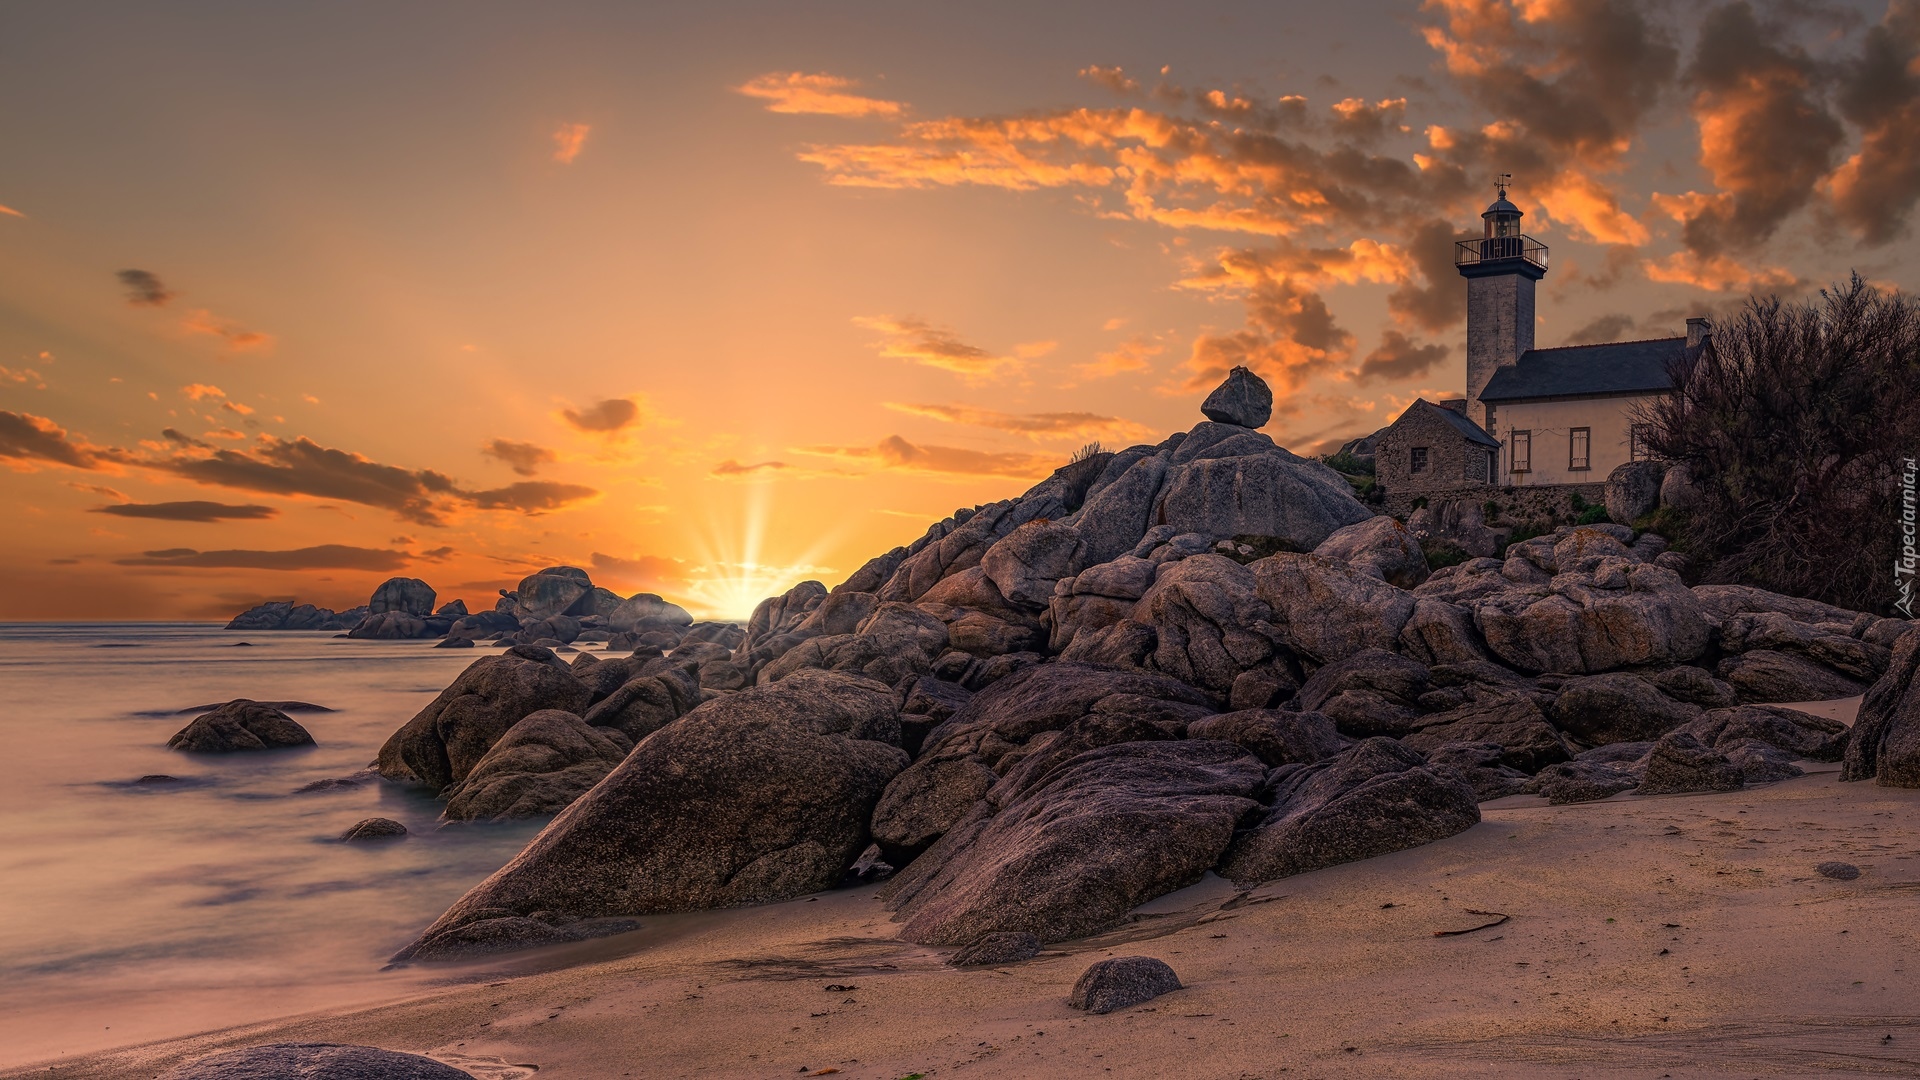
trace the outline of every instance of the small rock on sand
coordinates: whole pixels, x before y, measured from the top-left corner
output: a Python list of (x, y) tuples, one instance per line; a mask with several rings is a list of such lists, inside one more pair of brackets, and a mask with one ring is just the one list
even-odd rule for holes
[(408, 831), (402, 823), (391, 819), (376, 817), (361, 820), (340, 835), (341, 842), (356, 842), (396, 838), (406, 835)]
[(1856, 879), (1861, 876), (1860, 868), (1852, 864), (1841, 861), (1829, 861), (1819, 864), (1815, 869), (1818, 874), (1831, 879), (1847, 881)]
[(1144, 1002), (1166, 993), (1184, 988), (1176, 974), (1165, 962), (1152, 957), (1134, 956), (1100, 961), (1087, 969), (1076, 983), (1068, 1001), (1070, 1006), (1097, 1014), (1103, 1014)]
[(179, 1067), (165, 1075), (165, 1080), (263, 1080), (270, 1077), (299, 1078), (303, 1080), (472, 1080), (471, 1074), (426, 1057), (363, 1046), (324, 1043), (277, 1043), (217, 1054)]

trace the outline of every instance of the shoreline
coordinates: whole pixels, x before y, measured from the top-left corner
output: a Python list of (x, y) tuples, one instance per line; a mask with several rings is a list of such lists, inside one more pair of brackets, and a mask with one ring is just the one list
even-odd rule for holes
[[(1806, 763), (1807, 776), (1718, 795), (1630, 796), (1559, 807), (1527, 795), (1485, 804), (1482, 824), (1445, 841), (1268, 883), (1243, 894), (1215, 877), (1139, 908), (1126, 926), (1003, 968), (949, 969), (945, 951), (901, 942), (869, 885), (765, 907), (650, 918), (636, 935), (448, 972), (473, 981), (424, 993), (0, 1072), (2, 1076), (145, 1076), (218, 1049), (289, 1039), (358, 1042), (440, 1056), (491, 1080), (534, 1074), (568, 1077), (766, 1077), (835, 1068), (841, 1076), (893, 1080), (909, 1075), (1398, 1076), (1487, 1076), (1806, 1075), (1910, 1075), (1920, 1068), (1920, 991), (1909, 971), (1911, 898), (1920, 890), (1920, 792), (1837, 782), (1838, 766)], [(1074, 979), (1093, 960), (1137, 953), (1169, 961), (1188, 989), (1109, 1016), (1083, 1016), (1064, 1004)], [(1828, 881), (1812, 869), (1830, 858), (1859, 864), (1859, 880)], [(1436, 938), (1489, 920), (1470, 911), (1510, 913), (1503, 926)]]

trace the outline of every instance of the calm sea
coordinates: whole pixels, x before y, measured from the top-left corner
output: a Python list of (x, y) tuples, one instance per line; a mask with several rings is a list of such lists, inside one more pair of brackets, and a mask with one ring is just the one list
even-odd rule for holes
[[(0, 624), (0, 1059), (12, 1065), (317, 1009), (405, 995), (433, 976), (415, 971), (380, 972), (385, 959), (466, 890), (515, 855), (543, 822), (438, 828), (436, 801), (400, 786), (374, 780), (346, 790), (294, 794), (304, 784), (361, 773), (384, 740), (485, 650), (433, 650), (428, 644), (348, 641), (326, 633), (238, 632), (201, 624)], [(178, 710), (235, 698), (308, 701), (337, 711), (293, 714), (320, 744), (310, 749), (195, 757), (167, 750), (166, 740), (192, 718)], [(371, 815), (401, 820), (411, 835), (382, 845), (346, 845), (334, 839), (348, 826)], [(158, 773), (182, 783), (133, 784)]]

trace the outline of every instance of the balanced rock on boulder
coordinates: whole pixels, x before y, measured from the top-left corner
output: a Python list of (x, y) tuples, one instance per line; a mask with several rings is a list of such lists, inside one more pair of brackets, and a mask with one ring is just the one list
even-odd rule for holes
[(245, 699), (237, 699), (221, 705), (194, 720), (169, 740), (168, 748), (195, 753), (221, 753), (314, 745), (315, 741), (305, 729), (280, 710), (267, 704)]
[(1273, 396), (1266, 382), (1246, 367), (1236, 366), (1229, 373), (1225, 381), (1211, 392), (1200, 407), (1208, 420), (1250, 428), (1261, 428), (1271, 419)]

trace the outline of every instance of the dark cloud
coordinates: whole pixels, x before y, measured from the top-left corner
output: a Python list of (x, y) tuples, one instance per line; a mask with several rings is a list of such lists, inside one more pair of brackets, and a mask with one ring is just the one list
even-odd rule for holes
[(262, 520), (276, 517), (278, 513), (274, 508), (262, 505), (233, 505), (207, 501), (175, 501), (149, 504), (127, 503), (98, 507), (93, 512), (129, 518), (205, 523), (226, 520)]
[(1332, 106), (1331, 129), (1337, 136), (1359, 142), (1370, 142), (1386, 135), (1399, 132), (1404, 125), (1407, 101), (1403, 98), (1382, 100), (1371, 103), (1359, 98), (1347, 98)]
[(185, 434), (171, 427), (163, 429), (161, 433), (164, 438), (177, 445), (183, 447), (203, 449), (213, 449), (212, 444)]
[(530, 477), (536, 475), (540, 466), (557, 461), (557, 455), (553, 450), (531, 443), (496, 438), (485, 444), (481, 450), (483, 456), (493, 458), (510, 467), (515, 474)]
[(1787, 217), (1805, 205), (1832, 169), (1844, 138), (1843, 127), (1821, 98), (1819, 63), (1797, 44), (1787, 40), (1785, 28), (1763, 24), (1743, 0), (1711, 10), (1702, 25), (1698, 49), (1685, 79), (1694, 92), (1693, 111), (1701, 131), (1701, 161), (1719, 189), (1712, 195), (1661, 196), (1659, 204), (1683, 223), (1683, 239), (1691, 251), (1707, 256), (1750, 248), (1767, 240)]
[(1623, 336), (1637, 324), (1633, 316), (1620, 313), (1613, 313), (1600, 316), (1571, 332), (1564, 340), (1564, 345), (1595, 344), (1624, 340)]
[(1380, 345), (1364, 358), (1356, 375), (1362, 381), (1404, 379), (1422, 375), (1446, 358), (1451, 348), (1442, 343), (1419, 344), (1397, 331), (1389, 329), (1384, 331)]
[(137, 306), (165, 306), (175, 295), (168, 290), (158, 276), (149, 271), (140, 269), (124, 269), (117, 272), (117, 277), (124, 289), (127, 303)]
[(1834, 206), (1841, 220), (1854, 229), (1867, 243), (1877, 245), (1889, 242), (1902, 234), (1920, 194), (1920, 91), (1920, 1), (1892, 0), (1882, 23), (1866, 31), (1859, 59), (1848, 67), (1837, 103), (1843, 116), (1861, 129), (1860, 148), (1837, 171), (1833, 178)]
[(1454, 265), (1454, 243), (1459, 237), (1459, 227), (1444, 219), (1430, 219), (1413, 227), (1406, 250), (1421, 273), (1420, 280), (1411, 279), (1393, 290), (1387, 297), (1389, 310), (1397, 319), (1431, 333), (1443, 331), (1463, 321), (1465, 316), (1464, 292)]
[(201, 483), (268, 494), (302, 495), (348, 501), (391, 511), (402, 519), (426, 525), (443, 525), (444, 501), (459, 494), (450, 478), (433, 470), (412, 470), (380, 464), (355, 453), (321, 446), (302, 436), (288, 441), (265, 435), (253, 451), (219, 450), (206, 457), (176, 458), (154, 466)]
[(800, 453), (914, 473), (986, 477), (1042, 477), (1062, 463), (1057, 455), (981, 451), (965, 448), (915, 444), (894, 434), (874, 446), (816, 446), (799, 448)]
[(138, 567), (173, 567), (284, 570), (304, 570), (325, 569), (387, 572), (403, 569), (409, 558), (404, 552), (330, 544), (283, 551), (248, 550), (199, 551), (192, 549), (169, 549), (145, 552), (138, 556), (114, 560), (116, 565)]
[(765, 472), (776, 472), (790, 469), (791, 465), (782, 461), (774, 460), (745, 464), (733, 459), (728, 459), (716, 465), (709, 474), (716, 477), (735, 477)]
[[(1468, 94), (1503, 118), (1511, 118), (1548, 147), (1587, 161), (1614, 159), (1634, 136), (1642, 119), (1673, 85), (1680, 57), (1668, 31), (1650, 16), (1651, 5), (1629, 0), (1561, 0), (1551, 5), (1483, 3), (1472, 0), (1432, 0), (1424, 9), (1445, 13), (1445, 24), (1427, 27), (1427, 41), (1442, 53), (1448, 73)], [(1502, 166), (1518, 172), (1510, 160), (1502, 159)]]
[(456, 550), (451, 546), (441, 546), (419, 553), (418, 558), (425, 561), (434, 562), (440, 562), (444, 561), (453, 555)]
[(620, 430), (633, 424), (639, 417), (640, 411), (637, 402), (627, 398), (615, 398), (601, 401), (584, 410), (563, 409), (560, 414), (570, 425), (583, 432), (608, 433)]
[(533, 515), (560, 509), (593, 498), (599, 494), (598, 490), (586, 486), (549, 481), (523, 481), (502, 488), (464, 493), (464, 497), (479, 509), (498, 510), (514, 510)]
[(125, 457), (119, 451), (94, 446), (71, 439), (68, 432), (50, 419), (31, 414), (0, 411), (0, 458), (30, 461), (38, 460), (86, 470), (96, 470)]

